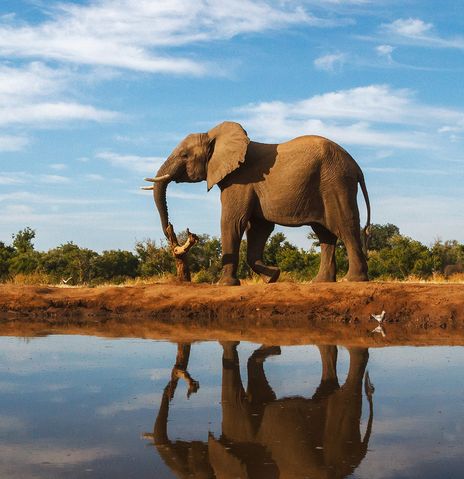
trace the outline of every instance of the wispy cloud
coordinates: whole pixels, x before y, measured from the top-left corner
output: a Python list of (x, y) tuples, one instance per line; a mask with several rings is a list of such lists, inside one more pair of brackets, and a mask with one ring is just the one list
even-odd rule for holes
[(347, 58), (346, 54), (342, 53), (332, 53), (334, 54), (329, 54), (319, 57), (314, 60), (314, 64), (317, 69), (326, 71), (331, 72), (341, 69), (344, 63), (346, 62)]
[(406, 19), (398, 19), (389, 24), (384, 25), (385, 30), (395, 34), (410, 37), (414, 37), (423, 36), (427, 32), (432, 29), (433, 25), (431, 23), (427, 23), (420, 19), (412, 18)]
[(29, 139), (23, 136), (5, 135), (0, 135), (0, 152), (17, 151), (21, 150), (29, 143)]
[(377, 46), (375, 49), (378, 56), (383, 57), (387, 59), (389, 63), (393, 62), (392, 54), (395, 49), (395, 47), (385, 44), (384, 44)]
[(411, 44), (419, 46), (424, 46), (440, 48), (464, 49), (464, 36), (458, 36), (446, 38), (435, 32), (434, 25), (419, 18), (400, 18), (390, 23), (381, 25), (380, 30), (382, 35), (387, 35), (390, 41), (402, 44)]
[(118, 200), (104, 199), (100, 198), (96, 199), (92, 199), (68, 196), (60, 196), (38, 193), (34, 193), (27, 191), (15, 191), (13, 192), (0, 194), (0, 203), (13, 202), (11, 203), (27, 202), (31, 204), (64, 205), (70, 205), (74, 206), (81, 205), (86, 205), (107, 204), (114, 203)]
[(165, 160), (165, 158), (133, 155), (125, 155), (109, 151), (104, 151), (96, 154), (96, 158), (106, 161), (113, 166), (127, 169), (137, 173), (142, 173), (147, 174), (158, 169)]
[[(236, 109), (247, 128), (260, 138), (269, 141), (280, 141), (304, 134), (317, 134), (329, 137), (345, 144), (382, 147), (411, 148), (421, 149), (432, 147), (431, 133), (437, 135), (439, 129), (448, 124), (457, 125), (464, 120), (464, 111), (421, 104), (416, 99), (413, 91), (406, 89), (394, 89), (386, 85), (371, 85), (369, 86), (331, 92), (294, 102), (275, 101), (249, 105)], [(413, 127), (412, 131), (405, 131), (404, 125)]]
[[(69, 88), (72, 83), (73, 75), (65, 70), (52, 69), (40, 63), (35, 62), (27, 65), (15, 67), (0, 65), (0, 126), (4, 128), (15, 126), (32, 126), (39, 127), (61, 126), (63, 122), (78, 121), (89, 121), (102, 122), (114, 120), (120, 116), (115, 112), (71, 101), (65, 97), (69, 96)], [(7, 151), (15, 151), (23, 149), (29, 141), (27, 137), (16, 135), (9, 135), (0, 134), (0, 150)]]
[(304, 1), (292, 2), (237, 0), (221, 2), (178, 0), (139, 1), (125, 0), (97, 0), (84, 5), (72, 3), (61, 3), (48, 8), (49, 19), (39, 24), (25, 24), (12, 18), (0, 27), (0, 53), (4, 55), (31, 58), (43, 58), (80, 64), (109, 66), (140, 71), (200, 75), (206, 73), (206, 65), (200, 61), (166, 52), (170, 48), (206, 41), (226, 39), (245, 33), (256, 33), (274, 29), (282, 29), (294, 24), (307, 24), (315, 26), (330, 26), (337, 24), (337, 20), (317, 18), (306, 10)]

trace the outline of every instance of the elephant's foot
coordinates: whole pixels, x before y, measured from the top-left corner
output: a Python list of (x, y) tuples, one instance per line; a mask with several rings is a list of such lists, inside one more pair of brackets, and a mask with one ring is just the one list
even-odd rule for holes
[(312, 279), (311, 283), (320, 283), (335, 282), (337, 277), (333, 274), (328, 273), (324, 272), (319, 272), (316, 277)]
[(254, 272), (258, 274), (262, 278), (265, 283), (273, 283), (277, 281), (280, 275), (280, 268), (273, 266), (268, 266), (264, 265), (261, 261), (256, 261), (255, 263), (250, 264), (250, 266)]
[(367, 273), (362, 272), (350, 273), (348, 270), (348, 273), (343, 277), (341, 281), (356, 282), (365, 282), (369, 281)]
[(267, 283), (273, 283), (277, 281), (280, 275), (280, 269), (276, 267), (265, 267), (268, 272), (268, 274), (262, 273), (260, 275), (264, 282)]
[(241, 284), (239, 279), (229, 276), (222, 276), (219, 280), (217, 284), (223, 286), (238, 286)]

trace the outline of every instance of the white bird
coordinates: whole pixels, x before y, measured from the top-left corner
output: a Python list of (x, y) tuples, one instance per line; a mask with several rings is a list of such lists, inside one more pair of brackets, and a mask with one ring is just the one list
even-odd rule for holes
[(69, 277), (66, 279), (62, 278), (61, 281), (63, 284), (67, 284), (70, 279), (71, 281), (72, 277), (71, 275), (70, 277)]
[(384, 320), (385, 316), (385, 312), (384, 310), (380, 313), (382, 314), (371, 314), (371, 318), (375, 320), (381, 325)]
[(379, 324), (376, 328), (371, 331), (371, 333), (379, 333), (383, 336), (381, 337), (386, 337), (386, 334), (382, 326)]

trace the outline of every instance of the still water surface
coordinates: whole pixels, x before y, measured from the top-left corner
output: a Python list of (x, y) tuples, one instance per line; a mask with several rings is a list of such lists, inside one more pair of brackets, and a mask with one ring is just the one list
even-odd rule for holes
[(0, 478), (7, 478), (264, 478), (464, 478), (464, 347), (455, 347), (349, 349), (333, 346), (262, 346), (250, 343), (214, 343), (177, 344), (150, 340), (112, 339), (78, 336), (51, 336), (38, 338), (0, 338)]

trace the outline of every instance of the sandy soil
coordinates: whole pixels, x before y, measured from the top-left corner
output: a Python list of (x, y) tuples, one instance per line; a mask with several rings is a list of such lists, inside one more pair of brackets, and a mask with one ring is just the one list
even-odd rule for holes
[[(464, 344), (464, 284), (453, 284), (370, 283), (300, 284), (287, 283), (243, 285), (239, 287), (226, 287), (190, 284), (158, 284), (146, 286), (85, 288), (44, 287), (0, 285), (0, 335), (30, 335), (58, 333), (155, 338), (177, 341), (241, 339), (263, 343), (284, 344), (321, 343), (360, 344), (374, 346), (401, 344)], [(385, 329), (386, 336), (371, 331), (378, 325), (369, 315), (386, 310)]]

